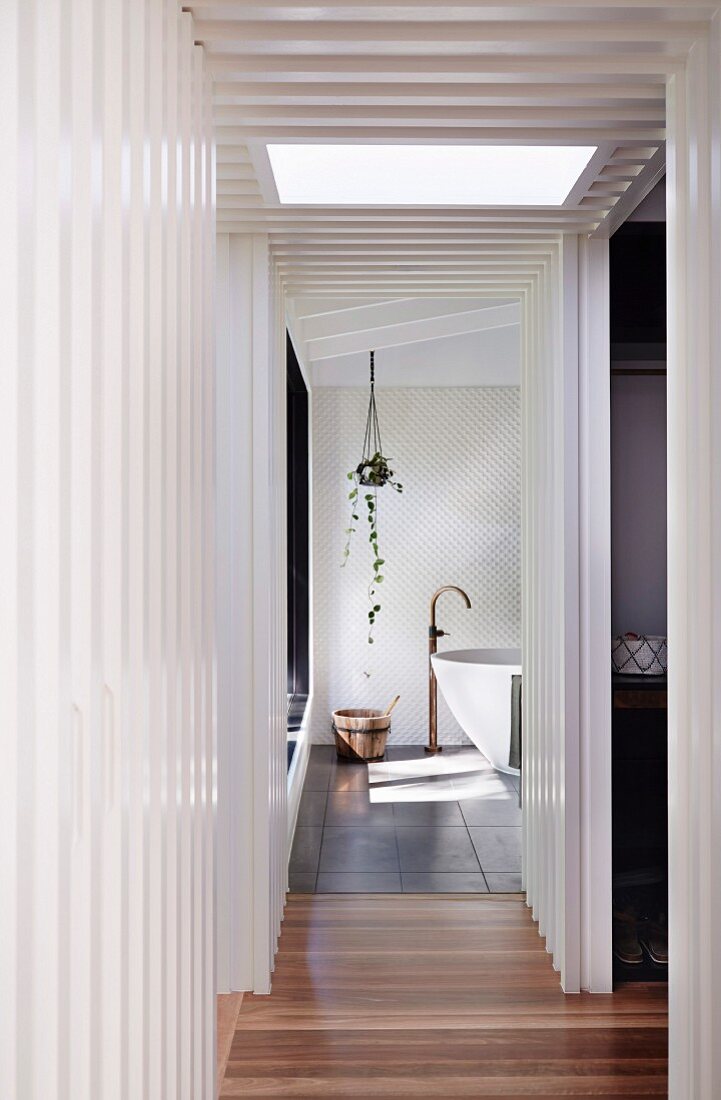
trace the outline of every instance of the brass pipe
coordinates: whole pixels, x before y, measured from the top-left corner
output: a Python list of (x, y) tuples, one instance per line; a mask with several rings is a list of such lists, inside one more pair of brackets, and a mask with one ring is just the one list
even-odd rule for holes
[(430, 606), (429, 645), (429, 743), (425, 749), (426, 753), (436, 754), (442, 751), (442, 747), (437, 744), (437, 680), (432, 666), (431, 655), (437, 653), (437, 638), (446, 636), (446, 632), (437, 628), (436, 621), (436, 606), (439, 596), (446, 591), (455, 591), (464, 599), (467, 608), (471, 609), (471, 602), (467, 594), (460, 587), (453, 585), (446, 585), (437, 590), (433, 595)]

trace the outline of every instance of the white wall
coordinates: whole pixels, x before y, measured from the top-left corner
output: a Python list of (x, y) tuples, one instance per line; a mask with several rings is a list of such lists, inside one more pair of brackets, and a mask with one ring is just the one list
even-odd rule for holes
[(0, 1093), (14, 1100), (127, 1100), (212, 1097), (214, 1091), (213, 798), (214, 771), (213, 472), (214, 395), (212, 301), (214, 164), (208, 79), (190, 18), (174, 0), (5, 0), (0, 6), (0, 235), (0, 448), (3, 490), (0, 530), (0, 875)]
[[(328, 719), (332, 710), (342, 706), (384, 706), (398, 692), (402, 698), (394, 713), (391, 743), (421, 743), (427, 740), (427, 681), (429, 602), (436, 588), (453, 582), (468, 591), (474, 608), (468, 612), (459, 598), (447, 594), (438, 604), (438, 624), (452, 635), (439, 643), (440, 648), (516, 646), (520, 644), (521, 586), (520, 393), (518, 387), (380, 389), (377, 398), (384, 446), (405, 489), (400, 495), (387, 488), (379, 493), (379, 542), (385, 579), (378, 591), (379, 613), (373, 645), (367, 644), (367, 585), (372, 574), (366, 515), (362, 505), (347, 567), (340, 569), (350, 512), (347, 474), (359, 461), (368, 402), (367, 390), (316, 388), (313, 393), (313, 543), (314, 701), (311, 731), (313, 742), (333, 742)], [(439, 703), (439, 741), (460, 744), (467, 739), (441, 699)]]
[(612, 631), (614, 635), (628, 632), (665, 635), (667, 630), (667, 546), (666, 375), (616, 375), (611, 381), (612, 541)]
[[(396, 346), (386, 346), (377, 352), (378, 376), (388, 388), (408, 386), (422, 387), (439, 385), (469, 387), (516, 386), (520, 385), (520, 335), (518, 322), (506, 326), (434, 339), (415, 340)], [(357, 387), (366, 385), (368, 377), (368, 347), (378, 347), (369, 334), (366, 349), (359, 352), (317, 360), (311, 363), (313, 388), (321, 386), (342, 386)]]

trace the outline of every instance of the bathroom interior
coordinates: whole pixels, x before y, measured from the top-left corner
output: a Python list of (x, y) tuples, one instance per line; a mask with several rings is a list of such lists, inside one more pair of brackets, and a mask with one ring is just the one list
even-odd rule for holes
[[(521, 814), (518, 764), (511, 759), (512, 680), (520, 680), (521, 594), (521, 441), (519, 304), (511, 299), (416, 298), (391, 301), (300, 300), (292, 304), (289, 346), (289, 463), (290, 531), (297, 503), (298, 437), (310, 439), (307, 462), (310, 516), (308, 584), (301, 583), (291, 544), (289, 592), (304, 591), (300, 631), (295, 595), (291, 595), (289, 695), (297, 696), (299, 662), (313, 697), (294, 702), (292, 770), (303, 746), (309, 751), (290, 864), (290, 889), (313, 892), (392, 892), (501, 893), (521, 891)], [(345, 727), (334, 711), (376, 709), (381, 715), (398, 695), (380, 744), (350, 759), (337, 752)], [(362, 457), (380, 452), (388, 459), (396, 485), (358, 485), (353, 475)], [(383, 443), (363, 447), (369, 408), (371, 351), (378, 426)], [(429, 667), (429, 647), (440, 651)]]
[[(520, 327), (517, 302), (495, 299), (369, 299), (310, 299), (291, 302), (288, 327), (289, 643), (289, 815), (295, 824), (288, 883), (295, 892), (500, 894), (522, 892), (521, 547), (521, 446)], [(611, 640), (608, 669), (612, 719), (613, 931), (615, 980), (667, 981), (666, 549), (665, 198), (662, 180), (610, 241), (611, 306)], [(371, 350), (381, 449), (403, 491), (362, 485), (354, 472), (374, 448), (364, 447), (369, 411)], [(360, 748), (341, 710), (378, 714), (367, 726), (388, 732)]]

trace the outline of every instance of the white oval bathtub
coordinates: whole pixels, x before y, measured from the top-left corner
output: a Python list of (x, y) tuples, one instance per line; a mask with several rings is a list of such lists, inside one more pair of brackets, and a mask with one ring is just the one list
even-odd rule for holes
[(511, 698), (512, 676), (521, 673), (521, 649), (472, 649), (436, 653), (431, 656), (434, 671), (441, 691), (455, 718), (472, 741), (498, 771), (517, 775), (519, 770), (509, 767), (511, 728)]

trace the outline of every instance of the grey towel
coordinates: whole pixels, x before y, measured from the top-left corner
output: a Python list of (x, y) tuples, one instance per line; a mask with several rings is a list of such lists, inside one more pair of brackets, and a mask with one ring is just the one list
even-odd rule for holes
[(511, 734), (509, 760), (509, 767), (520, 769), (522, 757), (522, 675), (512, 675), (511, 702)]

